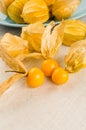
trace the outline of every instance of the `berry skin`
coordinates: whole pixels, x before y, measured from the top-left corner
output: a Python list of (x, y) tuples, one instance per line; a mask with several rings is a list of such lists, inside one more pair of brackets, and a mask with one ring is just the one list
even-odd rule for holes
[(42, 85), (44, 81), (44, 74), (41, 70), (41, 69), (34, 67), (30, 69), (28, 74), (26, 78), (27, 85), (30, 87), (34, 88), (38, 87)]
[(68, 74), (68, 72), (63, 69), (64, 68), (59, 67), (57, 68), (56, 68), (52, 74), (52, 81), (56, 84), (63, 84), (67, 82), (69, 77)]
[(55, 68), (56, 69), (58, 66), (58, 64), (56, 60), (52, 59), (47, 59), (43, 61), (41, 67), (41, 68), (45, 75), (46, 76), (50, 77), (52, 74)]

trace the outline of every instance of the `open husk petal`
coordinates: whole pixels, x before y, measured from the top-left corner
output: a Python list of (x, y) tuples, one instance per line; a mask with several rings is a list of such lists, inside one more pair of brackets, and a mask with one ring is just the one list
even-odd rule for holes
[(44, 58), (50, 58), (54, 57), (62, 43), (63, 36), (64, 34), (64, 22), (62, 22), (58, 25), (55, 25), (55, 23), (53, 21), (51, 22), (50, 23), (46, 28), (43, 34), (42, 39), (41, 48), (41, 52)]
[(21, 36), (23, 39), (28, 41), (28, 49), (31, 51), (35, 51), (40, 52), (41, 48), (41, 41), (42, 35), (44, 31), (45, 27), (43, 26), (45, 25), (40, 22), (35, 22), (37, 23), (29, 24), (28, 26), (24, 27), (22, 27), (22, 31)]

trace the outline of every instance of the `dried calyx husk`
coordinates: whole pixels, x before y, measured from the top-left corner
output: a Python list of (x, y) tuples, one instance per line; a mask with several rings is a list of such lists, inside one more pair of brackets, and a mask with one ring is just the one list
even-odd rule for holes
[(31, 51), (35, 51), (40, 52), (41, 50), (41, 41), (42, 35), (44, 31), (45, 27), (44, 24), (40, 23), (42, 22), (37, 22), (35, 23), (27, 25), (29, 26), (23, 27), (22, 26), (22, 31), (21, 36), (22, 38), (28, 41), (28, 49)]
[(9, 55), (12, 57), (17, 57), (22, 54), (28, 54), (29, 53), (28, 46), (28, 41), (23, 39), (20, 37), (16, 35), (14, 35), (10, 33), (5, 33), (7, 34), (4, 34), (0, 41), (0, 46), (1, 46), (5, 47), (3, 48), (7, 50)]
[(0, 0), (0, 11), (5, 14), (7, 15), (7, 9), (9, 6), (14, 0)]
[(53, 20), (52, 23), (51, 21), (47, 27), (46, 27), (42, 36), (41, 51), (42, 54), (44, 58), (51, 58), (55, 56), (55, 55), (58, 51), (58, 50), (62, 43), (64, 32), (64, 25), (65, 27), (64, 22), (63, 20), (59, 25), (55, 25), (55, 23)]
[(39, 21), (43, 23), (47, 21), (49, 18), (49, 12), (48, 8), (46, 4), (43, 0), (29, 0), (24, 6), (22, 13), (22, 15), (21, 15), (25, 22), (28, 23), (34, 23)]
[(25, 74), (21, 74), (18, 73), (14, 74), (14, 75), (10, 77), (5, 81), (1, 84), (0, 85), (0, 95), (1, 95), (9, 88), (16, 82), (22, 78), (23, 77), (27, 75)]
[(25, 69), (23, 65), (19, 60), (17, 57), (23, 54), (27, 54), (29, 53), (28, 48), (28, 42), (15, 35), (9, 34), (11, 33), (7, 33), (1, 38), (0, 43), (0, 55), (3, 60), (7, 63), (9, 67), (16, 71), (23, 72), (25, 72)]
[(7, 9), (8, 16), (15, 22), (18, 23), (25, 23), (25, 22), (21, 16), (23, 8), (25, 4), (28, 0), (14, 0)]
[(72, 44), (68, 53), (65, 57), (65, 64), (66, 66), (65, 67), (67, 71), (71, 73), (79, 71), (80, 69), (86, 67), (86, 39), (82, 40), (76, 42)]
[(77, 20), (73, 19), (74, 20), (66, 20), (65, 22), (64, 35), (63, 40), (63, 44), (69, 46), (75, 42), (86, 38), (86, 23), (82, 22), (81, 20)]
[(56, 0), (52, 6), (52, 11), (53, 17), (54, 15), (56, 19), (59, 20), (66, 19), (73, 15), (76, 10), (80, 4), (81, 2), (81, 0)]

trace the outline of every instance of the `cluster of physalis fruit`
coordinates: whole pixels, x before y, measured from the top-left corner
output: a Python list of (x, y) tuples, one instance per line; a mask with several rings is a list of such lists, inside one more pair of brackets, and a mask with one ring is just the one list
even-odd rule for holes
[(54, 21), (54, 19), (58, 21), (64, 19), (66, 19), (72, 16), (81, 3), (81, 0), (71, 0), (73, 1), (69, 0), (0, 0), (0, 11), (7, 15), (12, 20), (16, 23), (20, 23), (18, 24), (25, 23), (30, 23), (28, 24), (34, 23), (39, 21), (43, 23), (47, 22), (49, 19), (53, 19)]
[[(0, 85), (0, 94), (1, 94), (7, 90), (12, 84), (23, 77), (26, 77), (26, 81), (29, 87), (33, 87), (34, 88), (39, 86), (43, 84), (45, 75), (46, 76), (51, 77), (52, 81), (56, 84), (62, 84), (66, 82), (67, 82), (68, 78), (69, 78), (68, 73), (72, 73), (77, 71), (84, 67), (86, 67), (86, 38), (85, 40), (86, 34), (86, 24), (79, 20), (68, 20), (60, 22), (60, 24), (56, 25), (54, 21), (51, 21), (46, 27), (43, 23), (39, 22), (34, 23), (22, 28), (22, 32), (21, 32), (20, 36), (14, 35), (10, 33), (7, 33), (2, 36), (0, 40), (0, 56), (5, 63), (11, 68), (10, 72), (15, 72), (15, 74), (9, 78), (4, 82)], [(64, 56), (65, 66), (63, 70), (63, 68), (59, 66), (58, 62), (54, 58), (58, 53), (59, 48), (63, 45), (65, 45), (69, 47), (69, 52)], [(29, 60), (34, 59), (33, 58), (38, 59), (36, 60), (43, 59), (43, 61), (40, 68), (34, 67), (27, 69), (27, 68), (24, 63), (28, 60), (28, 67), (29, 65)]]
[(57, 61), (53, 59), (47, 59), (43, 61), (41, 65), (41, 69), (37, 68), (34, 67), (30, 69), (28, 74), (26, 78), (27, 84), (31, 87), (37, 87), (41, 85), (44, 81), (44, 75), (48, 77), (52, 77), (51, 78), (54, 83), (60, 85), (58, 84), (62, 84), (65, 83), (68, 79), (69, 75), (68, 77), (68, 72), (58, 65)]

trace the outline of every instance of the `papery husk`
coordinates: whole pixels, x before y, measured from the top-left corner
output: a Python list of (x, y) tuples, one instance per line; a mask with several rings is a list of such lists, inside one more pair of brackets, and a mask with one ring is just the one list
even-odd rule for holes
[(64, 22), (62, 22), (58, 25), (55, 25), (55, 22), (53, 21), (51, 22), (50, 22), (48, 26), (46, 28), (43, 34), (42, 39), (41, 48), (41, 52), (44, 58), (51, 58), (55, 56), (58, 51), (58, 50), (62, 43), (64, 32)]
[(0, 11), (5, 14), (7, 15), (7, 9), (9, 6), (14, 0), (0, 0)]
[(7, 50), (9, 55), (12, 57), (16, 57), (22, 54), (28, 54), (29, 53), (28, 46), (28, 41), (23, 39), (20, 37), (16, 35), (10, 34), (12, 33), (5, 33), (1, 39), (0, 41), (0, 45), (1, 45)]
[(25, 4), (28, 0), (15, 0), (15, 2), (14, 0), (10, 6), (9, 6), (7, 10), (8, 14), (9, 17), (16, 23), (25, 23), (25, 22), (21, 16), (23, 8)]
[(86, 37), (86, 24), (83, 22), (79, 20), (66, 20), (65, 22), (64, 35), (63, 40), (63, 44), (69, 46), (75, 42), (81, 40), (85, 39)]
[(31, 51), (35, 51), (40, 52), (41, 48), (41, 41), (42, 35), (44, 31), (44, 28), (45, 30), (44, 24), (41, 23), (41, 22), (37, 22), (35, 23), (27, 25), (29, 26), (23, 27), (22, 26), (22, 31), (21, 36), (22, 38), (28, 41), (28, 49)]
[(54, 4), (55, 0), (44, 0), (44, 2), (48, 5), (46, 6), (50, 6)]
[(76, 72), (85, 67), (86, 67), (86, 38), (85, 40), (81, 40), (76, 42), (72, 44), (68, 53), (65, 57), (65, 67), (68, 72), (72, 73)]
[(34, 53), (25, 54), (18, 56), (17, 59), (20, 59), (18, 60), (23, 61), (28, 60), (28, 61), (32, 59), (42, 59), (43, 58), (42, 54), (37, 52), (32, 52)]
[(21, 73), (19, 72), (25, 73), (27, 71), (25, 66), (24, 65), (22, 61), (26, 59), (30, 60), (28, 59), (32, 58), (39, 59), (43, 56), (41, 55), (43, 54), (35, 52), (31, 53), (28, 51), (28, 41), (25, 40), (15, 35), (9, 34), (11, 33), (6, 33), (2, 38), (0, 42), (0, 55), (3, 61), (4, 60), (5, 62), (12, 70)]
[(80, 4), (81, 2), (81, 0), (56, 0), (53, 5), (52, 7), (52, 11), (53, 17), (54, 15), (56, 19), (59, 20), (66, 19), (72, 16)]
[(22, 13), (22, 15), (21, 15), (25, 22), (28, 23), (34, 23), (39, 21), (43, 23), (47, 21), (49, 18), (49, 12), (48, 8), (46, 4), (43, 0), (29, 0), (24, 6)]
[(26, 72), (25, 74), (21, 74), (17, 73), (15, 74), (9, 78), (1, 84), (0, 85), (0, 95), (1, 95), (9, 88), (16, 82), (22, 78), (22, 77), (26, 76)]
[(25, 73), (26, 72), (26, 68), (25, 67), (21, 61), (15, 58), (11, 57), (11, 55), (9, 55), (7, 50), (1, 45), (0, 46), (0, 55), (3, 61), (13, 70), (19, 72)]

